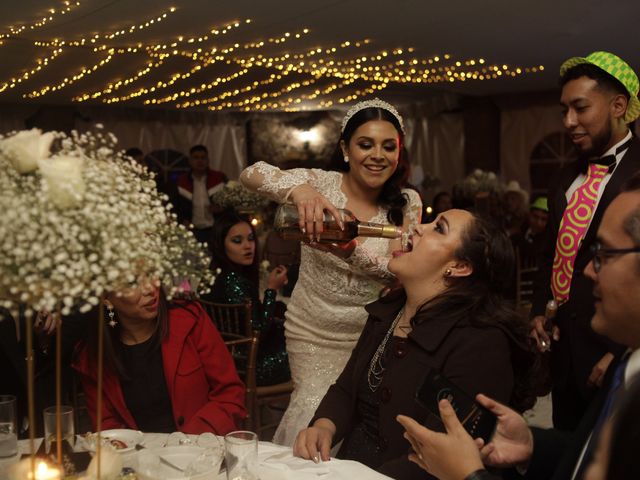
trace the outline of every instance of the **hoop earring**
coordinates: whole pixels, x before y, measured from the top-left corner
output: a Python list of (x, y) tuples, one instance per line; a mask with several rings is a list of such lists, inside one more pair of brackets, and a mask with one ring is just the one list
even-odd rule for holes
[(349, 158), (346, 154), (344, 157), (344, 161), (345, 163), (349, 163)]
[(453, 274), (452, 273), (451, 269), (447, 268), (445, 271), (445, 277), (449, 277)]
[(111, 328), (115, 328), (116, 327), (118, 323), (115, 319), (115, 314), (114, 310), (112, 306), (106, 305), (108, 311), (108, 315), (109, 319), (108, 324)]

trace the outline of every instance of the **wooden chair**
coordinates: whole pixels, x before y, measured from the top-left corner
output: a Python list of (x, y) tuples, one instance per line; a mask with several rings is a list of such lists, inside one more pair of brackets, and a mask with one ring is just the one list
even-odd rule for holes
[(234, 360), (239, 375), (245, 384), (246, 390), (245, 408), (249, 414), (245, 422), (246, 428), (254, 429), (256, 388), (256, 366), (259, 338), (258, 333), (253, 330), (251, 322), (252, 304), (249, 298), (242, 304), (224, 304), (200, 300), (201, 304), (212, 320), (222, 337)]
[(251, 299), (247, 298), (244, 303), (234, 304), (230, 304), (218, 303), (201, 300), (199, 301), (216, 326), (218, 330), (226, 339), (225, 335), (233, 337), (249, 337), (253, 336), (252, 319), (252, 304)]
[(517, 270), (516, 275), (516, 304), (518, 309), (524, 311), (530, 309), (533, 295), (534, 283), (538, 268), (535, 260), (526, 261), (521, 257), (519, 248), (515, 248)]
[(254, 402), (253, 427), (261, 440), (261, 432), (277, 427), (279, 421), (263, 424), (262, 415), (262, 409), (266, 407), (275, 410), (282, 410), (287, 407), (293, 388), (293, 380), (274, 385), (256, 387), (256, 393)]

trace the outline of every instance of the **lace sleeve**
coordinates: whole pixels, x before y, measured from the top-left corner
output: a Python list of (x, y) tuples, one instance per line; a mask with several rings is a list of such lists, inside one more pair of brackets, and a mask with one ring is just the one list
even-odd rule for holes
[(421, 199), (418, 193), (412, 189), (403, 189), (403, 193), (407, 195), (410, 203), (405, 208), (405, 215), (403, 225), (406, 231), (411, 231), (416, 225), (420, 224), (422, 216), (422, 209), (423, 207)]
[(246, 188), (257, 193), (261, 193), (273, 200), (279, 203), (284, 203), (291, 189), (297, 186), (307, 183), (313, 185), (317, 182), (318, 171), (311, 169), (293, 169), (284, 171), (274, 166), (262, 161), (260, 161), (244, 169), (240, 176), (240, 181)]
[[(401, 244), (400, 240), (394, 240), (389, 242), (389, 248), (384, 256), (377, 255), (362, 245), (357, 246), (351, 256), (346, 259), (346, 262), (356, 269), (376, 280), (386, 283), (390, 283), (394, 281), (395, 277), (392, 273), (388, 271), (388, 263), (390, 259), (392, 250), (401, 249)], [(404, 210), (403, 228), (408, 232), (420, 222), (422, 207), (422, 203), (418, 194), (413, 190), (404, 188), (403, 193), (407, 195), (408, 199), (408, 204)]]

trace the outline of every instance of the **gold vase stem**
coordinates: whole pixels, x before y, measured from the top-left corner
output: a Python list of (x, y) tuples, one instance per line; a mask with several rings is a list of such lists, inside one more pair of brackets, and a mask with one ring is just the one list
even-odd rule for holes
[(99, 309), (98, 332), (98, 354), (97, 377), (97, 407), (96, 418), (97, 440), (96, 446), (97, 468), (97, 479), (100, 480), (101, 476), (101, 441), (102, 417), (103, 373), (104, 341), (104, 304), (101, 300)]
[(29, 432), (29, 442), (31, 466), (31, 476), (35, 479), (35, 431), (36, 427), (35, 420), (34, 391), (34, 370), (33, 347), (33, 328), (32, 324), (33, 318), (33, 311), (29, 309), (25, 312), (26, 334), (26, 348), (27, 370), (28, 410)]
[(62, 325), (60, 307), (58, 309), (55, 313), (54, 321), (56, 322), (56, 355), (55, 364), (56, 371), (55, 375), (56, 389), (56, 428), (57, 458), (58, 464), (62, 467), (63, 463), (62, 454), (62, 426), (61, 409), (62, 399), (61, 370), (62, 366), (61, 359), (61, 353), (62, 347), (61, 342), (62, 332)]

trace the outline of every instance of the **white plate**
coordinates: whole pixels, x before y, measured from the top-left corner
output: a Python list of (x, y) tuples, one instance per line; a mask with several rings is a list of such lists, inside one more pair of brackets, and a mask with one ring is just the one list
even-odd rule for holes
[[(192, 446), (174, 446), (169, 447), (145, 449), (138, 452), (138, 467), (136, 471), (141, 480), (183, 480), (187, 479), (194, 480), (217, 479), (219, 471), (223, 453), (208, 450), (207, 457), (202, 457), (208, 449)], [(198, 473), (189, 474), (187, 470), (198, 458), (202, 462)], [(158, 458), (159, 457), (186, 471), (182, 473), (162, 463)]]
[[(105, 443), (104, 439), (121, 441), (127, 445), (127, 447), (118, 449), (118, 448), (114, 446), (115, 451), (119, 453), (124, 453), (132, 451), (136, 445), (142, 443), (144, 434), (140, 431), (125, 429), (114, 429), (112, 430), (105, 430), (101, 432), (101, 437)], [(91, 451), (95, 451), (95, 441), (97, 437), (97, 434), (93, 433), (91, 437), (87, 442)]]

